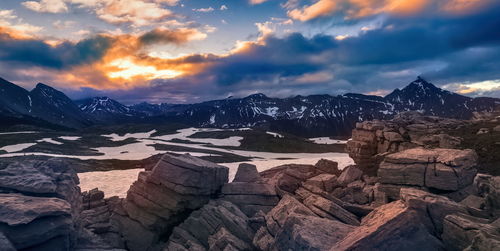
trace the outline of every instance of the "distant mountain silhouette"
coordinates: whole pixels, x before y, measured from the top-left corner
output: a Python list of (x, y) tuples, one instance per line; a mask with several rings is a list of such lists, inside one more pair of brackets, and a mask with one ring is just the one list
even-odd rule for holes
[(345, 135), (349, 133), (356, 122), (375, 119), (389, 119), (399, 112), (414, 110), (429, 115), (462, 119), (471, 119), (474, 112), (490, 112), (500, 107), (500, 99), (492, 98), (471, 98), (441, 89), (419, 77), (402, 89), (397, 89), (384, 97), (351, 93), (337, 96), (323, 95), (297, 96), (283, 99), (267, 97), (263, 94), (254, 94), (244, 98), (230, 98), (193, 104), (154, 104), (144, 103), (128, 106), (106, 97), (96, 97), (74, 102), (62, 93), (44, 84), (39, 84), (31, 92), (0, 78), (0, 120), (8, 117), (37, 119), (53, 124), (73, 128), (80, 128), (92, 124), (143, 123), (156, 123), (175, 122), (197, 127), (233, 128), (242, 127), (257, 127), (305, 136), (330, 135)]

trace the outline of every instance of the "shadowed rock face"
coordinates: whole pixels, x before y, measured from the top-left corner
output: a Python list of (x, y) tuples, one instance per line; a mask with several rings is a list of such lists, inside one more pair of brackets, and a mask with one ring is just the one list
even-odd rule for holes
[(127, 247), (131, 250), (146, 250), (166, 242), (173, 228), (187, 218), (192, 211), (200, 208), (219, 192), (223, 184), (228, 182), (228, 168), (187, 155), (183, 155), (178, 157), (166, 154), (162, 158), (152, 170), (141, 172), (137, 181), (133, 184), (128, 192), (127, 197), (118, 207), (112, 217), (113, 221), (121, 231), (122, 235), (126, 242)]
[(16, 249), (51, 250), (67, 250), (74, 247), (78, 233), (81, 207), (80, 189), (77, 185), (79, 181), (76, 173), (61, 160), (57, 159), (52, 159), (47, 161), (32, 161), (12, 163), (0, 169), (0, 232), (4, 238), (0, 241), (6, 243), (0, 245), (3, 249), (9, 245)]
[(231, 202), (238, 206), (248, 217), (252, 217), (259, 211), (266, 213), (272, 209), (279, 201), (276, 191), (273, 186), (264, 182), (257, 170), (256, 166), (247, 164), (240, 164), (237, 171), (235, 178), (232, 183), (225, 184), (222, 188), (221, 194), (223, 199)]

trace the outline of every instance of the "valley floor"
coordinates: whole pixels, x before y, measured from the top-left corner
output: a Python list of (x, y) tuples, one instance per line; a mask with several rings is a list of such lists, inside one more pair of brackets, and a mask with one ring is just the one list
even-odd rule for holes
[(259, 167), (259, 171), (285, 164), (314, 164), (321, 159), (327, 159), (339, 162), (340, 169), (354, 163), (344, 151), (346, 141), (327, 138), (319, 138), (307, 139), (266, 131), (258, 131), (247, 128), (237, 129), (213, 129), (185, 128), (170, 132), (159, 131), (155, 129), (147, 131), (130, 131), (126, 133), (105, 133), (100, 131), (93, 133), (64, 133), (49, 131), (30, 131), (4, 132), (0, 134), (0, 162), (8, 162), (21, 160), (27, 158), (47, 159), (53, 157), (65, 158), (74, 163), (79, 174), (82, 191), (98, 187), (108, 196), (116, 196), (124, 197), (129, 187), (137, 178), (137, 174), (147, 166), (155, 163), (158, 157), (164, 153), (181, 154), (188, 154), (225, 165), (230, 168), (229, 175), (231, 181), (240, 163), (251, 163)]

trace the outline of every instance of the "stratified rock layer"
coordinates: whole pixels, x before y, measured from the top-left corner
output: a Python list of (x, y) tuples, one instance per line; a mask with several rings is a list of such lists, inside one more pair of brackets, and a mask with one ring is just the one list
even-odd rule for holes
[(219, 192), (221, 188), (228, 180), (228, 168), (187, 155), (183, 155), (178, 157), (166, 154), (162, 158), (152, 170), (141, 172), (137, 181), (133, 184), (128, 192), (127, 197), (115, 210), (112, 219), (124, 238), (128, 249), (133, 250), (149, 250), (166, 242), (173, 228), (187, 218), (191, 212), (200, 208)]
[(439, 148), (435, 149), (415, 148), (387, 155), (381, 164), (378, 171), (378, 175), (380, 183), (380, 190), (386, 193), (390, 199), (399, 199), (399, 189), (402, 187), (419, 187), (423, 189), (435, 189), (443, 191), (454, 192), (471, 185), (477, 172), (475, 168), (477, 159), (475, 152), (471, 150), (443, 149)]
[(272, 185), (265, 183), (257, 171), (256, 166), (247, 164), (240, 164), (234, 180), (230, 183), (226, 184), (222, 187), (222, 198), (235, 204), (249, 217), (251, 217), (260, 211), (266, 213), (272, 209), (279, 201), (276, 191)]
[(3, 237), (2, 242), (10, 243), (13, 248), (18, 249), (47, 250), (69, 250), (75, 246), (79, 230), (79, 220), (81, 208), (80, 190), (78, 186), (79, 181), (75, 172), (61, 159), (51, 159), (47, 161), (36, 161), (14, 162), (0, 169), (0, 232)]
[(384, 155), (388, 153), (393, 153), (420, 146), (429, 147), (454, 148), (460, 144), (461, 139), (450, 136), (443, 132), (464, 126), (467, 122), (451, 119), (428, 116), (424, 116), (417, 112), (405, 112), (395, 116), (393, 120), (383, 121), (378, 120), (361, 122), (356, 124), (356, 128), (352, 132), (352, 140), (348, 141), (347, 146), (347, 151), (349, 155), (361, 169), (371, 175), (375, 175), (379, 164), (383, 159)]

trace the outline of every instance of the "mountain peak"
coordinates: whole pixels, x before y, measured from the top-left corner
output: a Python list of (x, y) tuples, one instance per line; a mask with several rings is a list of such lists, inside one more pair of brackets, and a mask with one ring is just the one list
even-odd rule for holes
[(42, 83), (38, 83), (35, 88), (36, 89), (48, 89), (53, 90), (55, 89), (47, 85)]
[(267, 98), (267, 96), (265, 94), (261, 93), (255, 93), (257, 94), (252, 94), (247, 97), (248, 98)]
[(423, 89), (430, 89), (428, 88), (435, 89), (440, 89), (433, 84), (427, 81), (423, 78), (420, 76), (418, 76), (417, 79), (410, 83), (405, 89), (411, 86), (417, 86)]

